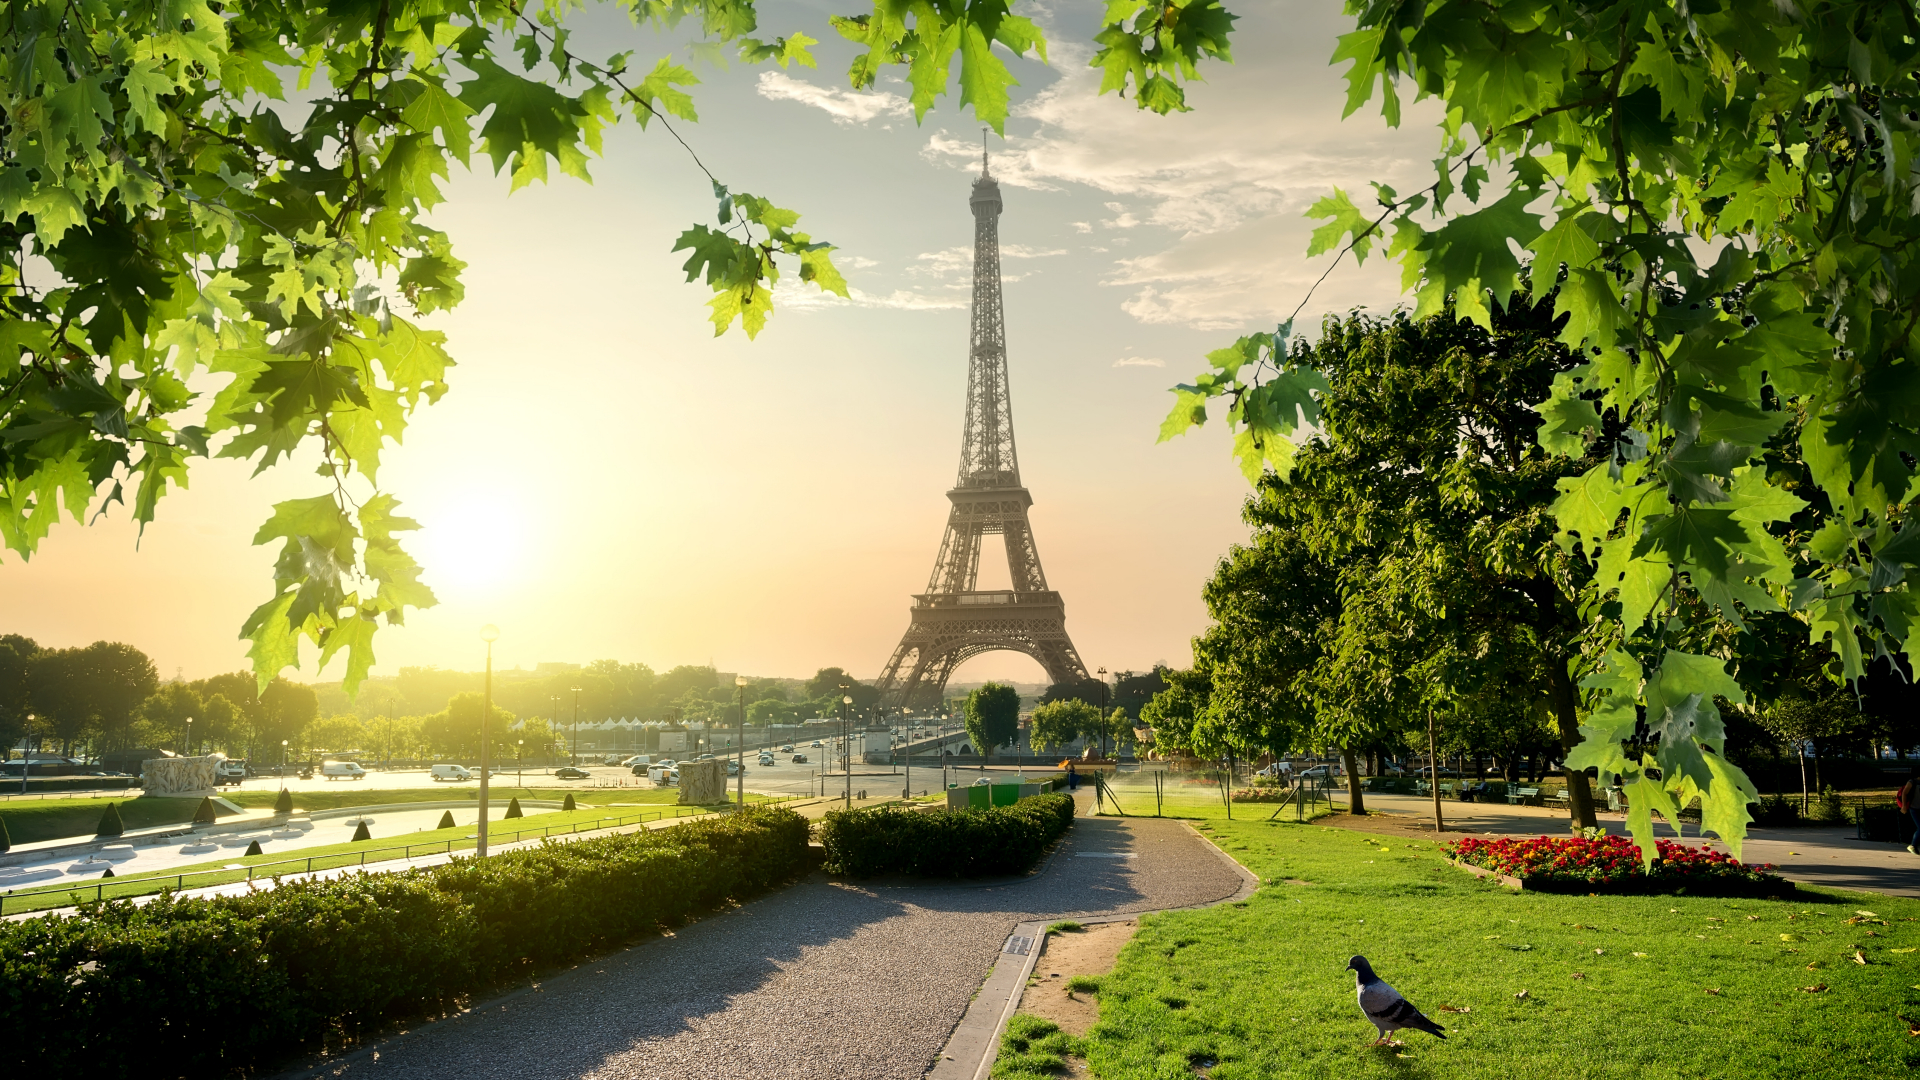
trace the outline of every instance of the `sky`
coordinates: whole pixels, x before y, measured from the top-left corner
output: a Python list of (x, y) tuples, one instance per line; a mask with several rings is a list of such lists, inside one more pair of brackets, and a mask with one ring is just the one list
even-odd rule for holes
[[(937, 554), (958, 459), (966, 371), (972, 223), (967, 201), (982, 125), (950, 95), (916, 125), (896, 73), (862, 94), (845, 87), (852, 50), (826, 24), (835, 4), (762, 3), (761, 38), (802, 30), (819, 39), (817, 69), (702, 65), (686, 140), (724, 183), (802, 212), (801, 228), (830, 243), (853, 292), (848, 301), (783, 282), (776, 314), (757, 339), (711, 333), (705, 286), (685, 283), (674, 239), (715, 212), (705, 178), (660, 126), (611, 128), (590, 185), (565, 177), (513, 193), (484, 166), (455, 175), (434, 218), (467, 262), (465, 303), (425, 322), (449, 335), (452, 388), (383, 459), (381, 482), (424, 527), (410, 542), (441, 602), (378, 635), (376, 676), (414, 665), (477, 669), (483, 623), (501, 627), (494, 660), (502, 668), (605, 658), (796, 677), (833, 664), (870, 680), (890, 657)], [(1221, 423), (1156, 446), (1171, 387), (1204, 369), (1204, 353), (1285, 318), (1332, 259), (1307, 259), (1308, 205), (1335, 186), (1410, 185), (1437, 152), (1432, 117), (1417, 109), (1394, 131), (1369, 107), (1342, 122), (1345, 82), (1328, 61), (1343, 25), (1333, 2), (1239, 3), (1234, 65), (1208, 64), (1185, 113), (1160, 118), (1098, 89), (1088, 61), (1102, 3), (1018, 5), (1047, 30), (1051, 67), (1016, 58), (1013, 117), (988, 143), (1006, 206), (1000, 223), (1013, 414), (1038, 550), (1083, 661), (1113, 671), (1190, 663), (1190, 640), (1208, 624), (1199, 590), (1229, 546), (1247, 537), (1239, 512), (1247, 492)], [(248, 666), (238, 626), (269, 593), (274, 549), (250, 544), (274, 501), (323, 493), (309, 460), (252, 477), (250, 463), (203, 461), (142, 535), (124, 516), (57, 527), (32, 561), (0, 560), (0, 628), (57, 648), (118, 639), (147, 651), (165, 677), (195, 678)], [(1306, 304), (1298, 328), (1359, 305), (1381, 312), (1400, 302), (1397, 268), (1377, 260), (1339, 266)], [(686, 40), (632, 27), (612, 9), (591, 8), (572, 17), (576, 53), (687, 57)], [(995, 652), (966, 663), (954, 680), (1045, 677), (1026, 656)], [(980, 588), (1006, 584), (990, 538)], [(295, 679), (339, 678), (341, 664), (316, 672), (310, 652)]]

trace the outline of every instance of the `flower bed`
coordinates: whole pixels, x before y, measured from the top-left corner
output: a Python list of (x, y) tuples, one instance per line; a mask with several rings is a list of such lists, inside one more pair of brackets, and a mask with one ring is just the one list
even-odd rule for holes
[(1643, 869), (1640, 847), (1629, 837), (1610, 835), (1597, 838), (1482, 839), (1467, 837), (1444, 846), (1456, 863), (1518, 880), (1525, 889), (1543, 891), (1634, 893), (1690, 892), (1723, 895), (1775, 895), (1790, 892), (1794, 885), (1773, 873), (1773, 864), (1744, 864), (1719, 851), (1701, 847), (1688, 847), (1664, 839), (1655, 841), (1658, 853), (1650, 872)]

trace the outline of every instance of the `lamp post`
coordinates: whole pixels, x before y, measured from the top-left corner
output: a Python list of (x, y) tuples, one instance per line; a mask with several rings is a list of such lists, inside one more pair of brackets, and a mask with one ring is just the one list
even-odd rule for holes
[(22, 772), (21, 795), (27, 794), (28, 786), (28, 776), (30, 769), (30, 757), (32, 741), (32, 725), (35, 718), (35, 714), (27, 713), (26, 718), (27, 728), (23, 734), (22, 749)]
[(739, 702), (739, 712), (737, 725), (736, 756), (738, 769), (736, 790), (738, 809), (744, 811), (744, 719), (745, 715), (744, 692), (749, 680), (743, 675), (737, 675), (736, 680)]
[(851, 687), (844, 683), (840, 685), (843, 692), (841, 711), (842, 715), (843, 727), (841, 748), (845, 773), (845, 807), (850, 810), (851, 800), (851, 766), (849, 717), (848, 710), (853, 700), (847, 692)]
[[(903, 747), (904, 769), (903, 798), (911, 799), (911, 759), (913, 736), (913, 720), (909, 714), (902, 717), (906, 735)], [(908, 712), (903, 706), (903, 713)]]
[(491, 662), (492, 646), (501, 634), (494, 624), (487, 624), (480, 630), (480, 637), (486, 644), (486, 662), (480, 735), (481, 746), (480, 761), (480, 779), (478, 795), (477, 856), (483, 858), (488, 854), (489, 750), (489, 724), (491, 709)]
[(516, 771), (516, 786), (524, 788), (524, 739), (518, 739), (517, 744)]
[(579, 695), (582, 689), (576, 686), (570, 689), (574, 697), (573, 704), (573, 732), (571, 758), (570, 764), (577, 767), (578, 763), (578, 733), (579, 711)]
[(191, 734), (191, 729), (193, 721), (193, 717), (189, 716), (185, 718), (186, 734), (184, 752), (184, 756), (192, 756), (193, 744)]
[(285, 775), (287, 760), (287, 749), (289, 744), (288, 740), (284, 739), (280, 743), (282, 750), (282, 759), (280, 767), (280, 776), (282, 780), (282, 788), (285, 789)]
[(1106, 680), (1107, 670), (1103, 667), (1096, 672), (1100, 678), (1102, 689), (1101, 720), (1100, 726), (1101, 758), (1105, 757), (1107, 731), (1106, 727), (1109, 696), (1108, 684)]

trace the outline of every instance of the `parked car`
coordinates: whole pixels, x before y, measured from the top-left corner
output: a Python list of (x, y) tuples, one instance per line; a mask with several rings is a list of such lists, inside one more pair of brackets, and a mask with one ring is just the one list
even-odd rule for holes
[(797, 753), (792, 756), (792, 763), (799, 764), (803, 764), (808, 763), (808, 759), (806, 755), (802, 753)]
[(621, 763), (629, 767), (644, 766), (651, 764), (652, 760), (651, 755), (643, 754), (639, 754), (628, 758)]
[(579, 768), (568, 766), (556, 769), (553, 775), (559, 779), (585, 779), (591, 777), (588, 772)]
[(363, 779), (368, 773), (356, 762), (327, 761), (322, 763), (322, 775), (329, 781), (343, 778), (353, 780)]
[(430, 770), (430, 779), (435, 782), (448, 781), (466, 781), (474, 778), (473, 772), (465, 767), (454, 764), (443, 764), (434, 764)]
[(1282, 760), (1273, 763), (1257, 771), (1254, 775), (1265, 777), (1284, 777), (1292, 775), (1292, 767), (1290, 762)]
[(1340, 776), (1343, 770), (1336, 765), (1324, 764), (1314, 766), (1302, 771), (1300, 775), (1303, 779), (1314, 780), (1333, 778)]

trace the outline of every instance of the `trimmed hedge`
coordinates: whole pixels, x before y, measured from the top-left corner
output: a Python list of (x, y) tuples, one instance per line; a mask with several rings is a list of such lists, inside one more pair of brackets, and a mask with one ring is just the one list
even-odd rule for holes
[(1072, 824), (1075, 803), (1069, 794), (1045, 794), (1024, 799), (1011, 806), (927, 812), (894, 806), (828, 812), (819, 828), (829, 871), (858, 878), (893, 873), (935, 877), (974, 877), (1025, 873)]
[(139, 1075), (159, 1078), (220, 1076), (260, 1068), (302, 1050), (337, 1047), (396, 1020), (439, 1014), (542, 968), (581, 959), (791, 880), (811, 868), (807, 822), (788, 809), (765, 808), (693, 820), (669, 829), (559, 842), (423, 869), (291, 882), (255, 894), (204, 899), (163, 896), (141, 907), (124, 900), (85, 905), (80, 915), (0, 924), (0, 1030), (56, 1034), (0, 1040), (0, 1071), (19, 1076)]

